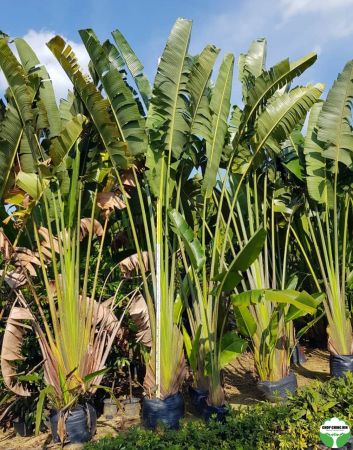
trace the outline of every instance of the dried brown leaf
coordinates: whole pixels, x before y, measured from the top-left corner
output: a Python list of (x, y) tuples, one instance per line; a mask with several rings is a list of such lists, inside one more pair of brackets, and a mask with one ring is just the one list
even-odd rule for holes
[(107, 210), (111, 211), (115, 208), (119, 210), (126, 208), (126, 205), (124, 201), (120, 198), (118, 193), (114, 192), (101, 192), (97, 194), (97, 203), (98, 207), (104, 211), (108, 211)]
[(12, 245), (10, 241), (5, 234), (4, 232), (0, 227), (0, 251), (3, 257), (6, 261), (10, 260), (11, 256), (12, 256), (13, 250)]
[[(140, 270), (138, 254), (134, 254), (124, 259), (119, 263), (119, 267), (125, 279), (126, 278), (130, 278), (133, 272), (137, 272), (137, 274)], [(142, 258), (144, 266), (144, 270), (147, 271), (149, 270), (149, 266), (148, 253), (147, 251), (143, 251), (142, 254)]]
[(136, 187), (135, 178), (132, 169), (129, 169), (122, 172), (121, 177), (122, 184), (126, 187)]
[[(80, 224), (80, 238), (81, 242), (89, 233), (91, 228), (91, 218), (82, 218)], [(103, 235), (103, 228), (99, 221), (95, 219), (94, 218), (93, 227), (93, 235), (99, 236), (98, 237)]]
[(151, 347), (152, 341), (150, 322), (149, 317), (147, 304), (143, 296), (139, 293), (132, 300), (128, 309), (131, 317), (138, 329), (137, 334), (136, 332), (137, 341), (143, 344), (148, 347)]
[(1, 352), (1, 369), (4, 382), (9, 389), (18, 395), (23, 396), (30, 396), (31, 392), (23, 386), (20, 382), (16, 381), (16, 361), (22, 360), (24, 359), (21, 353), (21, 350), (26, 329), (31, 329), (31, 326), (24, 323), (24, 321), (32, 321), (33, 317), (29, 309), (21, 307), (13, 306), (8, 317), (4, 334)]
[(61, 444), (64, 444), (65, 443), (66, 435), (66, 427), (67, 413), (60, 413), (59, 416), (57, 427), (57, 433)]
[[(42, 226), (38, 228), (38, 234), (42, 237), (41, 244), (42, 252), (47, 256), (50, 258), (52, 257), (51, 251), (51, 247), (49, 230)], [(57, 254), (60, 251), (59, 244), (57, 237), (53, 237), (53, 244), (54, 250)], [(49, 252), (49, 257), (48, 254), (48, 250)]]
[(25, 269), (33, 276), (37, 275), (34, 265), (40, 267), (41, 265), (40, 259), (39, 259), (37, 254), (29, 249), (24, 247), (16, 247), (13, 255), (13, 259), (16, 266), (21, 269)]
[[(17, 268), (17, 270), (13, 270), (8, 272), (4, 275), (4, 279), (5, 281), (11, 289), (17, 289), (27, 283), (27, 279), (23, 271), (19, 271)], [(0, 270), (0, 277), (3, 276), (3, 270)]]

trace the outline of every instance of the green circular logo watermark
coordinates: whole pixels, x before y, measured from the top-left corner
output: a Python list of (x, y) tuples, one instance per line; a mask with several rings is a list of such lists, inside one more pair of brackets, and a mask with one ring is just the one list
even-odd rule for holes
[(350, 428), (346, 422), (335, 417), (325, 421), (320, 428), (320, 436), (321, 440), (327, 447), (332, 448), (339, 448), (345, 445), (349, 440), (351, 436)]

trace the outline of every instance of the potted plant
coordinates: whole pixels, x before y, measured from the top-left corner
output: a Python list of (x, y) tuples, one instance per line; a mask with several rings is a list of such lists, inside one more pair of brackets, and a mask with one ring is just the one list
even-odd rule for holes
[[(191, 31), (191, 22), (180, 18), (174, 26), (160, 61), (153, 89), (143, 74), (143, 66), (118, 30), (113, 33), (117, 49), (109, 43), (101, 45), (92, 30), (81, 30), (80, 34), (90, 56), (94, 70), (94, 79), (99, 79), (104, 90), (97, 89), (80, 71), (71, 48), (59, 37), (55, 37), (48, 45), (70, 78), (91, 117), (116, 169), (125, 150), (137, 160), (146, 161), (146, 171), (138, 164), (131, 170), (134, 193), (124, 186), (120, 172), (116, 170), (116, 184), (111, 183), (111, 196), (117, 188), (122, 193), (136, 250), (136, 257), (147, 303), (152, 334), (152, 346), (144, 385), (147, 395), (144, 404), (146, 423), (154, 428), (157, 415), (151, 410), (152, 421), (148, 422), (148, 404), (163, 411), (175, 403), (175, 420), (163, 420), (176, 427), (183, 408), (179, 390), (185, 371), (182, 334), (180, 328), (180, 295), (176, 288), (176, 281), (185, 278), (185, 263), (181, 269), (178, 261), (183, 229), (177, 231), (170, 214), (171, 209), (182, 216), (191, 215), (182, 202), (183, 188), (196, 164), (204, 176), (203, 193), (207, 192), (204, 209), (212, 196), (222, 158), (226, 157), (224, 148), (237, 150), (257, 117), (263, 110), (263, 106), (273, 94), (315, 61), (316, 55), (311, 55), (291, 65), (288, 61), (281, 65), (281, 70), (271, 71), (271, 77), (266, 73), (259, 82), (266, 78), (266, 89), (255, 90), (254, 104), (242, 112), (237, 108), (232, 117), (228, 134), (228, 117), (234, 56), (229, 54), (224, 58), (214, 91), (210, 87), (209, 80), (218, 50), (213, 46), (207, 46), (199, 56), (192, 59), (187, 55)], [(247, 167), (255, 160), (267, 141), (283, 125), (285, 135), (289, 134), (321, 92), (317, 85), (292, 90), (277, 101), (277, 116), (271, 120), (264, 120), (257, 125), (259, 135)], [(232, 216), (228, 220), (221, 214), (226, 198), (224, 181), (222, 188), (215, 241), (220, 239), (225, 228), (225, 243), (220, 250), (220, 261), (215, 249), (212, 261), (211, 276), (222, 275), (228, 264), (225, 255), (228, 248)], [(262, 73), (263, 63), (248, 57), (243, 68), (250, 78), (249, 87), (253, 85), (252, 64)], [(197, 259), (196, 266), (200, 271), (204, 264), (202, 253), (192, 238), (190, 255)], [(138, 94), (135, 99), (127, 85), (120, 70), (130, 70)], [(211, 377), (215, 386), (213, 396), (222, 398), (219, 380), (219, 364)], [(119, 145), (112, 147), (111, 142), (115, 136), (119, 136)], [(234, 154), (228, 161), (227, 174), (232, 167)], [(237, 132), (239, 113), (243, 118), (242, 125)], [(107, 104), (113, 114), (107, 118), (105, 113)], [(124, 107), (120, 107), (119, 98), (124, 98)], [(245, 179), (245, 170), (240, 181)], [(215, 283), (221, 285), (221, 279)]]
[[(7, 201), (17, 206), (10, 218), (31, 235), (33, 250), (13, 246), (8, 256), (26, 278), (30, 296), (25, 296), (19, 289), (16, 293), (16, 301), (9, 314), (2, 344), (1, 365), (5, 384), (18, 395), (29, 396), (30, 392), (17, 381), (14, 361), (21, 358), (21, 345), (25, 330), (30, 327), (34, 330), (43, 356), (44, 378), (47, 386), (41, 392), (38, 401), (36, 431), (39, 431), (42, 410), (45, 398), (49, 399), (52, 410), (50, 418), (54, 441), (72, 442), (89, 440), (95, 430), (96, 411), (87, 403), (88, 395), (95, 393), (106, 370), (105, 362), (121, 324), (114, 314), (114, 301), (108, 306), (95, 299), (99, 269), (107, 226), (108, 216), (103, 227), (95, 218), (98, 185), (91, 191), (85, 190), (91, 201), (82, 202), (84, 183), (80, 173), (81, 133), (86, 120), (80, 113), (61, 125), (57, 134), (49, 127), (48, 141), (36, 139), (38, 131), (33, 127), (34, 111), (28, 107), (27, 100), (41, 94), (31, 75), (31, 68), (38, 65), (38, 60), (28, 46), (21, 40), (16, 41), (20, 56), (27, 58), (24, 67), (19, 63), (9, 48), (5, 39), (0, 39), (0, 63), (8, 82), (11, 94), (16, 102), (17, 109), (36, 169), (31, 173), (17, 172), (15, 182), (22, 199), (28, 196), (29, 202), (13, 202), (10, 194)], [(38, 275), (44, 286), (45, 295), (39, 295), (30, 275)], [(96, 253), (95, 270), (91, 277), (90, 268), (92, 251)], [(48, 94), (43, 104), (49, 108), (48, 97), (54, 96), (49, 82)], [(90, 210), (90, 217), (82, 217), (83, 208)], [(48, 76), (42, 66), (40, 75), (47, 80)], [(51, 160), (44, 163), (48, 151)], [(81, 243), (86, 236), (88, 245)], [(99, 242), (94, 240), (95, 235), (101, 238)], [(58, 114), (53, 105), (52, 114)], [(58, 125), (53, 117), (52, 123)], [(24, 83), (18, 86), (20, 79)]]
[[(270, 183), (266, 174), (262, 175), (263, 179), (262, 184), (255, 171), (244, 187), (243, 198), (239, 199), (237, 209), (239, 220), (237, 228), (237, 235), (239, 240), (247, 245), (253, 229), (260, 223), (268, 230), (264, 248), (253, 262), (244, 276), (244, 280), (237, 293), (231, 295), (238, 326), (243, 335), (248, 336), (251, 341), (251, 349), (254, 356), (255, 368), (259, 379), (258, 386), (268, 400), (273, 400), (277, 397), (285, 398), (288, 392), (294, 392), (297, 386), (295, 374), (290, 370), (290, 365), (294, 339), (293, 319), (315, 312), (320, 300), (316, 300), (304, 291), (300, 292), (295, 290), (296, 277), (292, 276), (287, 282), (290, 227), (293, 212), (285, 202), (285, 197), (281, 198), (276, 192)], [(279, 174), (276, 182), (276, 186), (280, 186)]]
[[(228, 87), (225, 82), (226, 75), (233, 65), (225, 59), (220, 71), (220, 82), (216, 81), (210, 102), (211, 116), (218, 119), (210, 123), (211, 139), (206, 144), (215, 151), (207, 154), (213, 158), (200, 163), (203, 175), (201, 193), (197, 191), (197, 200), (203, 199), (203, 207), (199, 215), (201, 234), (200, 239), (204, 247), (211, 245), (210, 257), (205, 266), (210, 267), (210, 273), (203, 269), (202, 281), (197, 288), (192, 288), (198, 278), (192, 270), (189, 281), (184, 284), (187, 288), (184, 299), (188, 314), (191, 336), (184, 330), (185, 343), (190, 364), (193, 370), (197, 389), (191, 389), (191, 394), (197, 407), (205, 403), (204, 398), (208, 397), (208, 405), (221, 406), (223, 401), (220, 379), (220, 366), (215, 356), (213, 371), (214, 389), (218, 394), (218, 398), (210, 394), (210, 386), (207, 380), (207, 370), (210, 366), (205, 355), (212, 354), (207, 346), (203, 352), (201, 347), (210, 340), (222, 342), (222, 336), (229, 306), (227, 299), (232, 291), (241, 292), (245, 282), (240, 272), (244, 271), (245, 280), (252, 266), (261, 255), (262, 244), (267, 241), (265, 230), (266, 226), (258, 220), (251, 224), (244, 241), (239, 230), (238, 218), (250, 199), (246, 198), (240, 209), (238, 205), (250, 172), (260, 161), (265, 160), (270, 148), (278, 141), (278, 145), (294, 128), (321, 93), (322, 85), (309, 86), (302, 91), (293, 90), (285, 93), (280, 97), (278, 90), (289, 80), (298, 75), (315, 61), (316, 56), (312, 54), (290, 64), (286, 59), (269, 70), (265, 69), (266, 42), (262, 39), (253, 43), (248, 53), (240, 56), (239, 73), (243, 86), (244, 111), (234, 106), (229, 122), (227, 134), (226, 126), (229, 110)], [(231, 335), (234, 339), (233, 351), (238, 345), (238, 353), (245, 347), (235, 333), (230, 335), (226, 333), (224, 339), (231, 347)], [(276, 121), (264, 119), (272, 117), (266, 109), (271, 104), (277, 104), (279, 114)], [(293, 111), (305, 100), (305, 108), (301, 109), (299, 115), (291, 114), (291, 120), (287, 121), (288, 106)], [(225, 171), (216, 184), (217, 167), (222, 167), (224, 161), (228, 162)], [(283, 122), (283, 133), (277, 134), (276, 127)], [(216, 353), (222, 348), (222, 343), (214, 346)], [(221, 87), (223, 95), (222, 102), (217, 94)], [(212, 217), (212, 206), (217, 211)], [(224, 305), (223, 312), (217, 305)], [(222, 325), (217, 333), (219, 320)], [(193, 185), (194, 189), (197, 184), (195, 179)], [(255, 135), (255, 139), (248, 138)]]
[[(172, 139), (178, 134), (176, 116), (182, 114), (173, 109), (168, 112), (164, 107), (165, 94), (170, 104), (183, 100), (183, 87), (186, 80), (184, 65), (191, 26), (190, 21), (178, 20), (173, 30), (160, 64), (157, 75), (152, 97), (147, 79), (138, 85), (143, 91), (138, 99), (134, 98), (130, 89), (115, 64), (111, 64), (106, 47), (101, 46), (92, 30), (82, 30), (80, 33), (105, 92), (113, 113), (110, 130), (119, 136), (120, 144), (113, 150), (106, 135), (107, 127), (103, 123), (100, 113), (89, 100), (88, 90), (103, 101), (100, 91), (81, 74), (72, 64), (72, 59), (68, 57), (64, 42), (56, 36), (48, 45), (67, 73), (85, 104), (107, 148), (114, 167), (126, 147), (136, 159), (146, 157), (149, 169), (147, 173), (137, 173), (136, 167), (132, 168), (131, 174), (143, 223), (140, 235), (135, 223), (136, 215), (132, 213), (131, 201), (135, 201), (134, 205), (136, 209), (136, 198), (131, 196), (122, 180), (121, 173), (115, 171), (116, 186), (122, 194), (137, 253), (136, 257), (147, 303), (152, 337), (152, 346), (144, 384), (147, 395), (144, 401), (144, 415), (147, 426), (154, 427), (160, 418), (168, 425), (176, 427), (183, 412), (183, 402), (179, 389), (185, 373), (185, 365), (182, 336), (179, 325), (173, 319), (173, 305), (175, 301), (175, 285), (176, 239), (169, 240), (168, 210), (177, 186), (169, 186), (169, 179), (177, 164), (180, 154), (172, 152), (177, 142)], [(126, 108), (121, 108), (116, 99), (117, 88), (120, 95), (125, 97), (129, 105), (129, 115)], [(179, 75), (174, 74), (171, 79), (168, 72), (171, 60), (178, 66)], [(156, 405), (159, 411), (175, 409), (170, 413), (156, 417), (153, 411)], [(131, 49), (123, 44), (121, 51), (124, 60), (127, 52), (132, 55)], [(160, 134), (173, 137), (161, 147)], [(140, 112), (149, 106), (148, 123)], [(114, 36), (118, 44), (123, 39), (119, 33), (115, 31)], [(142, 74), (134, 72), (132, 77), (142, 81)], [(118, 51), (109, 45), (112, 54)], [(147, 252), (142, 252), (143, 245), (147, 247)], [(133, 59), (142, 67), (134, 54)], [(110, 83), (113, 76), (117, 84)], [(151, 271), (151, 276), (147, 277), (147, 270)], [(181, 47), (179, 37), (183, 41)], [(147, 145), (147, 135), (150, 141)], [(145, 202), (150, 202), (149, 208)], [(181, 181), (177, 176), (179, 185)]]
[(347, 304), (347, 290), (350, 285), (352, 263), (350, 250), (351, 244), (350, 220), (351, 210), (351, 143), (352, 133), (351, 118), (352, 80), (353, 62), (349, 61), (329, 91), (325, 101), (317, 104), (311, 112), (304, 145), (307, 192), (305, 208), (293, 224), (293, 232), (314, 280), (325, 296), (323, 303), (328, 323), (328, 349), (330, 353), (330, 370), (332, 376), (342, 376), (348, 371), (353, 371), (353, 341), (351, 319), (351, 314)]
[[(106, 370), (104, 366), (109, 350), (120, 327), (120, 323), (111, 309), (91, 299), (85, 292), (87, 288), (89, 254), (87, 258), (82, 292), (78, 283), (81, 270), (78, 258), (82, 255), (79, 251), (81, 227), (79, 222), (79, 230), (67, 227), (61, 229), (57, 221), (60, 237), (67, 233), (72, 238), (63, 238), (62, 242), (53, 234), (50, 223), (46, 234), (41, 226), (40, 232), (49, 238), (51, 242), (40, 240), (37, 225), (33, 225), (49, 306), (47, 317), (32, 284), (31, 292), (36, 301), (35, 305), (40, 312), (41, 323), (33, 313), (27, 300), (21, 292), (17, 292), (17, 301), (11, 310), (6, 325), (2, 348), (2, 369), (6, 385), (18, 394), (27, 396), (31, 394), (16, 382), (14, 360), (20, 359), (21, 340), (27, 327), (26, 321), (30, 322), (36, 334), (43, 355), (45, 380), (47, 385), (41, 392), (38, 400), (36, 429), (39, 430), (41, 413), (45, 397), (49, 398), (52, 410), (50, 417), (52, 432), (54, 441), (84, 442), (94, 434), (96, 417), (94, 408), (86, 402), (87, 394), (96, 390)], [(51, 261), (55, 279), (54, 286), (50, 284), (47, 275), (49, 260), (44, 261), (43, 248), (50, 248), (52, 253)], [(54, 249), (57, 245), (62, 269), (58, 270), (59, 263)], [(93, 226), (89, 226), (88, 237), (92, 240)], [(64, 213), (60, 212), (61, 219), (64, 224)], [(93, 281), (92, 295), (95, 290), (95, 281)], [(76, 244), (76, 252), (70, 251)], [(96, 268), (99, 268), (99, 254)], [(53, 205), (57, 201), (52, 197)], [(85, 339), (88, 345), (82, 345)], [(101, 251), (103, 239), (99, 246)], [(94, 280), (98, 277), (96, 272)], [(104, 347), (104, 351), (99, 350)]]
[(127, 360), (127, 364), (126, 364), (128, 372), (129, 388), (129, 394), (127, 399), (123, 402), (125, 415), (128, 418), (134, 418), (139, 417), (140, 411), (140, 399), (133, 396), (132, 387), (132, 381), (131, 364), (129, 360)]
[(35, 425), (35, 416), (36, 410), (35, 405), (36, 405), (35, 401), (31, 398), (18, 397), (7, 412), (7, 416), (13, 417), (12, 421), (13, 427), (17, 435), (22, 437), (26, 437), (32, 435), (34, 431)]

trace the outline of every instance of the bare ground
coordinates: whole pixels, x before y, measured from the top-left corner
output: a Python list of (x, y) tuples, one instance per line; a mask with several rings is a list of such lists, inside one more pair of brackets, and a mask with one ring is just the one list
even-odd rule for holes
[[(249, 405), (257, 403), (264, 400), (261, 393), (256, 386), (254, 363), (253, 359), (250, 353), (244, 353), (233, 363), (226, 368), (224, 380), (226, 397), (228, 402), (236, 409), (245, 405)], [(299, 366), (293, 367), (297, 376), (298, 386), (301, 387), (308, 384), (316, 379), (323, 381), (329, 379), (329, 354), (325, 351), (317, 349), (305, 351), (307, 361)]]
[[(227, 367), (224, 377), (226, 398), (233, 408), (237, 409), (247, 405), (255, 404), (262, 401), (262, 397), (256, 386), (254, 374), (254, 366), (252, 357), (249, 353), (245, 353), (238, 358), (235, 362)], [(293, 370), (296, 372), (299, 387), (309, 384), (314, 380), (318, 379), (323, 381), (329, 378), (329, 357), (328, 352), (322, 350), (315, 349), (311, 350), (306, 350), (307, 361)], [(61, 448), (56, 445), (51, 444), (51, 437), (49, 433), (43, 433), (39, 436), (24, 437), (16, 436), (13, 430), (4, 433), (0, 433), (0, 450), (25, 450), (56, 449)], [(109, 435), (113, 436), (121, 431), (139, 423), (139, 417), (134, 420), (129, 420), (119, 415), (115, 421), (108, 421), (101, 417), (98, 419), (97, 428), (97, 432), (93, 440), (97, 440)], [(79, 445), (71, 445), (64, 448), (68, 450), (83, 448)], [(191, 414), (187, 413), (186, 417), (191, 419)]]

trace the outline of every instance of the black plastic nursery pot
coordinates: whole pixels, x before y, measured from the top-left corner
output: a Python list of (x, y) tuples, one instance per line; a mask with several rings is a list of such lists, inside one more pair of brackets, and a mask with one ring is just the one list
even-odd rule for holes
[(330, 355), (330, 375), (333, 377), (338, 377), (336, 378), (342, 377), (348, 372), (353, 372), (353, 355)]
[(293, 351), (291, 357), (291, 362), (296, 365), (298, 365), (306, 362), (307, 360), (305, 354), (303, 346), (297, 345), (293, 348)]
[(194, 413), (201, 417), (207, 421), (213, 418), (219, 422), (223, 422), (229, 411), (226, 405), (218, 406), (213, 406), (208, 404), (207, 400), (209, 392), (208, 390), (198, 388), (194, 388), (190, 385), (188, 389), (189, 391), (190, 403), (192, 407)]
[(143, 401), (142, 412), (142, 418), (144, 426), (149, 429), (155, 429), (158, 423), (161, 423), (167, 427), (173, 429), (178, 429), (180, 420), (184, 415), (185, 407), (183, 398), (181, 394), (179, 393), (167, 397), (163, 400), (155, 398), (156, 399), (149, 399), (145, 397)]
[(207, 398), (209, 393), (206, 389), (195, 388), (189, 385), (188, 390), (190, 401), (191, 406), (193, 410), (196, 414), (202, 415), (202, 399)]
[(50, 422), (53, 441), (55, 443), (60, 443), (60, 438), (58, 434), (58, 423), (60, 416), (67, 414), (65, 425), (66, 431), (65, 442), (76, 443), (84, 443), (89, 441), (95, 433), (96, 429), (97, 416), (94, 408), (90, 404), (79, 405), (69, 410), (69, 412), (55, 411), (50, 414)]
[(207, 401), (207, 397), (202, 397), (200, 401), (200, 404), (201, 416), (205, 421), (209, 421), (211, 418), (219, 422), (224, 422), (226, 417), (229, 413), (229, 410), (226, 405), (217, 406), (209, 405)]
[(264, 395), (266, 399), (272, 402), (279, 400), (284, 400), (288, 397), (288, 393), (294, 393), (297, 388), (297, 380), (295, 374), (291, 372), (290, 374), (283, 378), (277, 381), (259, 381), (257, 384), (258, 388)]
[(13, 427), (15, 431), (18, 436), (25, 437), (29, 436), (33, 434), (33, 426), (30, 426), (25, 423), (25, 421), (18, 418), (19, 419), (14, 419), (13, 423)]

